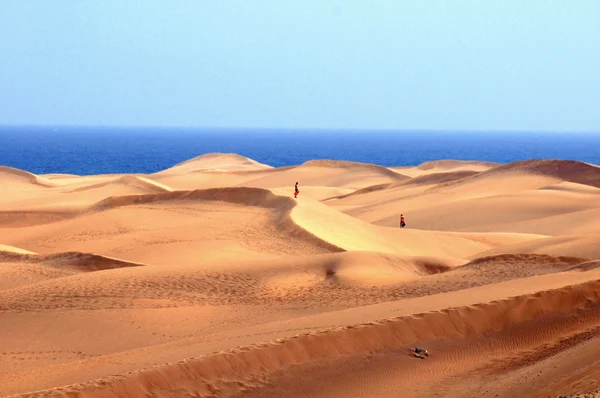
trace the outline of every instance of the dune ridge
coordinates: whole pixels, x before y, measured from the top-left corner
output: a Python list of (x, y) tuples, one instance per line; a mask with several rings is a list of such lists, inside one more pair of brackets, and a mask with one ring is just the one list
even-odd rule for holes
[(189, 173), (193, 172), (220, 171), (248, 171), (267, 170), (272, 169), (272, 166), (260, 163), (252, 159), (233, 153), (222, 153), (216, 152), (201, 155), (196, 157), (179, 163), (167, 169), (158, 172), (153, 174), (175, 173), (182, 172)]
[(56, 253), (44, 255), (32, 253), (22, 253), (11, 251), (0, 250), (0, 263), (17, 263), (17, 262), (38, 264), (43, 263), (50, 266), (61, 267), (72, 267), (82, 271), (96, 271), (108, 269), (113, 269), (127, 267), (137, 267), (145, 265), (116, 259), (91, 253), (71, 252)]
[(404, 182), (403, 185), (435, 184), (445, 183), (477, 175), (482, 172), (467, 170), (462, 171), (448, 172), (431, 173), (414, 177)]
[(497, 166), (468, 178), (483, 178), (495, 175), (513, 173), (524, 173), (556, 178), (561, 180), (600, 188), (600, 167), (583, 162), (568, 160), (559, 160), (534, 159), (514, 162)]
[(238, 161), (249, 164), (256, 165), (262, 165), (271, 168), (271, 166), (265, 165), (247, 157), (239, 155), (240, 154), (230, 153), (213, 152), (211, 153), (203, 154), (191, 159), (186, 160), (175, 165), (176, 166), (193, 163), (202, 160), (212, 161), (219, 160), (228, 160)]
[(234, 349), (134, 373), (106, 378), (78, 385), (66, 386), (52, 391), (24, 394), (23, 397), (48, 396), (67, 394), (71, 396), (102, 397), (137, 396), (143, 394), (163, 395), (175, 393), (199, 396), (211, 396), (217, 393), (240, 391), (263, 384), (270, 374), (292, 366), (297, 366), (314, 361), (330, 360), (359, 355), (374, 355), (380, 351), (395, 352), (402, 348), (408, 348), (417, 341), (447, 338), (464, 339), (502, 331), (532, 322), (549, 322), (566, 316), (574, 311), (589, 312), (596, 318), (600, 316), (597, 305), (600, 299), (600, 280), (586, 283), (469, 306), (376, 321), (308, 333), (246, 347), (238, 347)]
[(596, 259), (600, 258), (600, 234), (590, 234), (588, 235), (571, 235), (561, 236), (543, 237), (539, 239), (535, 239), (525, 242), (521, 242), (491, 249), (477, 254), (477, 256), (486, 256), (511, 253), (526, 254), (546, 254), (554, 256), (565, 256), (570, 257), (574, 256), (591, 259)]
[(27, 171), (22, 170), (6, 166), (0, 166), (0, 181), (9, 182), (16, 182), (27, 183), (43, 187), (51, 187), (55, 186), (55, 183), (49, 179), (34, 174)]
[(141, 176), (123, 176), (112, 180), (95, 184), (85, 186), (73, 189), (67, 192), (73, 193), (78, 192), (82, 192), (94, 189), (102, 188), (113, 185), (124, 185), (124, 186), (137, 188), (148, 193), (171, 192), (174, 190), (167, 185), (156, 182)]
[(112, 196), (102, 200), (90, 207), (87, 211), (99, 211), (111, 208), (141, 204), (169, 201), (187, 201), (200, 200), (223, 201), (238, 204), (271, 208), (277, 208), (290, 209), (294, 206), (294, 201), (290, 199), (275, 195), (268, 189), (239, 187), (234, 187), (230, 188), (217, 188), (190, 190), (181, 190), (165, 193)]
[(418, 169), (423, 170), (429, 170), (438, 168), (449, 169), (457, 168), (467, 166), (476, 166), (495, 167), (499, 165), (498, 163), (492, 162), (472, 160), (465, 160), (443, 159), (439, 159), (441, 160), (428, 161), (421, 164), (417, 166)]
[(416, 185), (434, 185), (447, 183), (474, 176), (480, 173), (480, 171), (464, 170), (459, 171), (454, 171), (430, 173), (413, 177), (409, 177), (398, 182), (372, 185), (347, 194), (330, 197), (322, 200), (324, 201), (339, 199), (343, 199), (355, 196), (384, 190)]
[(544, 254), (534, 254), (501, 254), (495, 255), (479, 256), (473, 260), (464, 265), (464, 267), (479, 265), (486, 263), (498, 261), (517, 261), (525, 259), (530, 261), (532, 260), (540, 264), (548, 265), (558, 263), (576, 264), (576, 266), (591, 261), (582, 257), (559, 256), (552, 256)]
[(600, 260), (588, 260), (590, 261), (585, 261), (574, 266), (573, 267), (568, 269), (569, 270), (575, 270), (588, 271), (600, 267)]
[(350, 197), (358, 195), (365, 194), (377, 191), (386, 189), (394, 185), (390, 183), (386, 183), (382, 184), (378, 184), (359, 189), (355, 191), (346, 194), (325, 198), (320, 201), (325, 202), (329, 200), (341, 199)]
[(21, 254), (27, 254), (34, 255), (37, 253), (20, 248), (8, 245), (0, 244), (0, 253), (4, 253)]
[(332, 160), (321, 159), (317, 160), (310, 160), (303, 163), (298, 167), (306, 166), (309, 167), (341, 168), (351, 169), (359, 168), (372, 170), (392, 179), (397, 180), (404, 180), (410, 178), (407, 176), (393, 171), (388, 168), (374, 164), (358, 162), (354, 162), (339, 160)]

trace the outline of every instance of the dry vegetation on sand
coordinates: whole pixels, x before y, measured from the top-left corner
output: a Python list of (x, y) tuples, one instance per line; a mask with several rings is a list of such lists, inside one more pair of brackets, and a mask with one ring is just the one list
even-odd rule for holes
[[(51, 397), (271, 397), (294, 396), (321, 397), (526, 397), (591, 396), (600, 388), (600, 167), (574, 161), (534, 160), (506, 164), (446, 160), (399, 168), (338, 161), (311, 161), (295, 167), (274, 168), (234, 154), (208, 154), (154, 174), (81, 176), (71, 175), (38, 175), (8, 167), (0, 167), (0, 378), (0, 396)], [(427, 349), (430, 356), (413, 356), (415, 347)], [(406, 216), (407, 228), (398, 228), (400, 213)], [(293, 184), (300, 182), (300, 197), (293, 198)]]

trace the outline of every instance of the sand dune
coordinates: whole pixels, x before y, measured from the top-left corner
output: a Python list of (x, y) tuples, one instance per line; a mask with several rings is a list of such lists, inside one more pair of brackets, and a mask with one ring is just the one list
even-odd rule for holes
[(550, 237), (537, 239), (496, 248), (481, 253), (478, 255), (492, 255), (508, 253), (527, 253), (546, 254), (556, 256), (577, 256), (590, 259), (600, 258), (600, 234), (592, 234), (588, 235), (573, 235)]
[(68, 179), (73, 178), (77, 178), (81, 177), (79, 175), (62, 173), (52, 173), (48, 174), (44, 174), (40, 176), (53, 180), (56, 180), (68, 178)]
[(422, 170), (426, 170), (439, 169), (450, 170), (460, 168), (470, 167), (477, 168), (475, 167), (484, 168), (491, 168), (495, 167), (499, 165), (498, 163), (482, 161), (464, 160), (444, 159), (438, 160), (425, 162), (415, 168)]
[[(6, 193), (0, 200), (0, 211), (17, 211), (38, 212), (42, 210), (62, 211), (74, 207), (82, 207), (109, 196), (151, 192), (160, 192), (173, 190), (169, 187), (143, 176), (116, 175), (80, 176), (65, 175), (46, 177), (36, 176), (21, 170), (14, 169), (14, 173), (4, 176), (0, 172), (0, 181), (3, 185)], [(10, 184), (14, 180), (14, 175), (20, 176), (17, 180), (22, 182), (18, 184)]]
[(292, 210), (292, 218), (297, 224), (311, 233), (345, 250), (358, 251), (364, 250), (407, 255), (418, 255), (424, 253), (433, 256), (460, 258), (484, 250), (484, 247), (491, 247), (517, 241), (521, 242), (539, 238), (539, 235), (516, 234), (494, 235), (489, 235), (490, 239), (486, 239), (486, 234), (473, 234), (475, 235), (430, 231), (414, 230), (383, 227), (367, 223), (339, 212), (335, 211), (323, 204), (307, 200), (299, 201), (299, 205)]
[(341, 199), (353, 196), (369, 193), (376, 191), (383, 190), (391, 187), (394, 184), (388, 183), (378, 184), (355, 190), (351, 190), (350, 192), (340, 195), (331, 197), (324, 198), (322, 201), (337, 199)]
[(45, 265), (55, 267), (66, 267), (86, 272), (126, 267), (142, 266), (142, 264), (137, 264), (88, 253), (70, 252), (42, 255), (30, 253), (23, 253), (11, 251), (0, 251), (0, 262), (5, 263), (29, 263), (38, 264), (42, 263)]
[(359, 189), (346, 194), (327, 198), (324, 200), (340, 199), (373, 192), (377, 191), (402, 187), (403, 190), (412, 185), (421, 185), (430, 186), (440, 184), (451, 181), (457, 180), (479, 174), (477, 171), (466, 170), (464, 171), (450, 172), (430, 173), (411, 178), (398, 183), (394, 183), (378, 184)]
[(129, 261), (159, 264), (168, 264), (177, 261), (185, 264), (244, 256), (259, 258), (286, 255), (326, 253), (342, 249), (314, 235), (292, 222), (290, 212), (295, 204), (293, 199), (277, 196), (267, 190), (255, 188), (218, 188), (204, 190), (168, 192), (155, 194), (127, 195), (106, 198), (84, 209), (77, 209), (61, 220), (49, 224), (25, 226), (0, 230), (0, 239), (8, 244), (40, 253), (71, 251), (92, 252)]
[[(400, 184), (372, 190), (356, 195), (347, 195), (325, 201), (329, 205), (339, 209), (349, 215), (381, 226), (396, 226), (401, 212), (405, 215), (412, 228), (440, 231), (489, 232), (514, 232), (547, 235), (556, 235), (597, 233), (599, 226), (593, 221), (599, 208), (600, 190), (593, 186), (596, 176), (600, 175), (600, 168), (582, 163), (542, 162), (520, 162), (516, 164), (499, 166), (483, 172), (460, 172), (450, 175), (434, 173), (416, 177)], [(576, 177), (579, 169), (583, 170), (583, 177)]]
[(419, 176), (406, 181), (405, 185), (424, 185), (439, 184), (448, 182), (458, 180), (469, 177), (479, 174), (480, 172), (469, 170), (465, 170), (463, 171), (446, 172), (436, 173), (430, 173)]
[(139, 204), (179, 201), (221, 201), (231, 203), (269, 208), (279, 208), (288, 210), (293, 207), (295, 202), (291, 199), (273, 195), (269, 190), (257, 188), (222, 188), (187, 191), (178, 191), (160, 194), (134, 195), (125, 195), (110, 197), (103, 200), (95, 204), (88, 210), (89, 212)]
[[(437, 204), (432, 200), (427, 207), (415, 200), (402, 200), (404, 212), (410, 214), (412, 226), (424, 229), (458, 231), (491, 232), (489, 231), (526, 233), (554, 235), (597, 232), (600, 226), (592, 222), (595, 213), (599, 210), (598, 202), (599, 194), (575, 194), (559, 190), (548, 190), (544, 189), (508, 194), (502, 194), (484, 197), (444, 202)], [(375, 218), (372, 222), (381, 225), (397, 225), (398, 216), (389, 216), (380, 209), (374, 206), (374, 211), (369, 211), (367, 220)], [(352, 214), (362, 212), (359, 207), (347, 213)], [(366, 210), (371, 210), (370, 208), (361, 209), (364, 215)], [(391, 203), (385, 208), (395, 205)], [(377, 219), (378, 215), (384, 217)]]
[(353, 162), (337, 160), (311, 160), (303, 163), (301, 166), (310, 167), (315, 167), (332, 168), (339, 169), (339, 168), (346, 169), (366, 169), (371, 170), (376, 173), (388, 176), (394, 179), (402, 179), (407, 177), (398, 174), (385, 167), (373, 164), (364, 163), (358, 162)]
[(482, 172), (493, 168), (499, 165), (499, 164), (491, 162), (475, 161), (448, 160), (439, 160), (426, 162), (417, 166), (405, 167), (394, 167), (390, 169), (411, 177), (416, 177), (429, 174), (464, 172)]
[(588, 185), (596, 187), (600, 187), (600, 169), (598, 166), (582, 162), (561, 160), (539, 160), (535, 159), (498, 166), (481, 175), (513, 172), (528, 173), (555, 177), (565, 181)]
[(14, 168), (9, 167), (5, 166), (0, 166), (0, 180), (4, 184), (29, 184), (38, 186), (43, 187), (50, 187), (54, 186), (52, 181), (44, 177), (38, 176), (32, 173)]
[(263, 175), (270, 175), (272, 171), (278, 172), (282, 169), (277, 169), (236, 154), (210, 153), (180, 163), (172, 167), (147, 176), (147, 178), (155, 182), (164, 184), (177, 190), (191, 190), (203, 188), (218, 188), (234, 186), (257, 178)]
[(183, 173), (221, 171), (260, 170), (273, 168), (272, 167), (255, 161), (251, 159), (235, 154), (225, 153), (209, 153), (211, 154), (202, 155), (195, 158), (184, 161), (168, 169), (161, 171), (155, 174), (176, 173), (174, 174)]
[(59, 179), (60, 183), (57, 187), (47, 190), (43, 197), (44, 207), (39, 206), (40, 196), (21, 197), (11, 203), (7, 203), (7, 207), (14, 211), (38, 212), (43, 209), (47, 212), (72, 212), (76, 210), (85, 208), (91, 204), (108, 197), (124, 195), (149, 193), (170, 192), (174, 190), (167, 185), (142, 176), (113, 176), (91, 177), (85, 176)]
[(1, 279), (0, 290), (14, 289), (21, 286), (41, 282), (47, 280), (71, 275), (81, 272), (90, 272), (116, 268), (140, 266), (142, 265), (87, 253), (72, 252), (40, 255), (20, 249), (0, 245), (0, 273)]
[(320, 200), (349, 193), (371, 185), (397, 182), (407, 180), (407, 176), (395, 172), (387, 168), (375, 165), (362, 163), (339, 161), (316, 160), (306, 162), (299, 166), (276, 169), (256, 176), (252, 179), (248, 179), (238, 183), (239, 186), (261, 187), (275, 189), (289, 187), (287, 191), (289, 195), (293, 194), (293, 189), (295, 182), (299, 182), (301, 195)]
[(171, 192), (173, 189), (167, 186), (143, 177), (135, 176), (123, 176), (112, 181), (89, 185), (73, 189), (66, 192), (70, 193), (86, 191), (101, 188), (107, 188), (113, 185), (131, 189), (136, 193)]
[[(84, 252), (89, 246), (88, 241), (96, 235), (96, 243), (90, 248), (106, 255), (120, 255), (125, 252), (122, 245), (136, 232), (139, 239), (147, 235), (159, 236), (159, 228), (167, 232), (154, 248), (144, 250), (144, 259), (125, 257), (129, 260), (146, 262), (145, 256), (154, 250), (165, 249), (162, 243), (193, 242), (204, 239), (205, 233), (201, 235), (191, 232), (200, 225), (193, 221), (198, 216), (198, 223), (209, 222), (202, 226), (215, 225), (209, 220), (201, 221), (207, 211), (215, 211), (214, 206), (223, 206), (223, 211), (230, 210), (230, 204), (247, 206), (258, 209), (253, 211), (254, 217), (263, 214), (263, 222), (254, 219), (255, 225), (244, 225), (242, 229), (255, 236), (265, 237), (265, 231), (272, 231), (271, 240), (293, 238), (297, 240), (288, 248), (282, 248), (283, 241), (278, 244), (279, 250), (269, 254), (298, 253), (311, 247), (313, 252), (350, 250), (355, 251), (369, 251), (405, 255), (422, 255), (460, 258), (509, 243), (521, 242), (541, 238), (537, 235), (517, 234), (462, 234), (443, 232), (408, 230), (403, 231), (372, 225), (338, 212), (318, 202), (308, 199), (300, 201), (276, 195), (266, 189), (236, 187), (188, 191), (178, 191), (155, 194), (127, 195), (107, 198), (61, 221), (46, 225), (20, 229), (18, 234), (9, 229), (4, 236), (0, 230), (0, 237), (10, 244), (43, 252), (45, 244), (60, 241), (56, 236), (71, 236), (69, 246), (51, 245), (54, 250), (66, 250), (71, 247)], [(184, 239), (172, 231), (171, 226), (180, 217), (185, 223), (180, 232), (191, 231)], [(175, 214), (163, 223), (163, 213)], [(237, 239), (244, 242), (253, 236), (244, 236)], [(156, 213), (162, 213), (155, 223), (152, 219)], [(130, 214), (130, 216), (112, 216), (118, 214)], [(132, 246), (128, 245), (127, 252), (132, 252)], [(38, 241), (35, 246), (30, 243), (34, 239)], [(256, 247), (254, 243), (248, 242), (249, 247)], [(235, 229), (239, 229), (240, 225), (231, 225)], [(140, 219), (148, 220), (141, 225)], [(111, 221), (115, 217), (122, 221)], [(130, 218), (136, 225), (129, 223)], [(122, 209), (129, 206), (134, 209)]]
[[(138, 397), (211, 396), (415, 397), (426, 396), (470, 397), (555, 396), (599, 390), (600, 309), (600, 168), (585, 163), (555, 160), (531, 160), (502, 165), (487, 162), (442, 160), (411, 167), (389, 167), (345, 161), (316, 160), (278, 169), (235, 154), (214, 153), (198, 157), (153, 174), (83, 176), (48, 174), (41, 176), (2, 166), (0, 173), (0, 301), (0, 396)], [(421, 360), (410, 353), (415, 346), (428, 348), (430, 356)], [(407, 217), (407, 228), (398, 228), (400, 213)], [(291, 192), (296, 181), (301, 185), (297, 200)]]
[[(600, 299), (598, 281), (520, 296), (470, 307), (456, 307), (443, 310), (312, 332), (257, 345), (237, 348), (159, 368), (72, 386), (61, 391), (83, 391), (89, 397), (135, 396), (149, 393), (160, 396), (177, 391), (195, 395), (208, 395), (218, 392), (224, 395), (245, 391), (257, 396), (275, 396), (291, 392), (289, 387), (300, 387), (295, 381), (308, 373), (313, 381), (308, 387), (314, 395), (326, 381), (316, 373), (327, 364), (336, 365), (343, 359), (350, 360), (358, 356), (364, 361), (408, 362), (410, 347), (417, 342), (451, 338), (468, 351), (471, 368), (481, 365), (491, 353), (502, 359), (515, 350), (539, 347), (564, 333), (572, 334), (600, 319), (597, 304)], [(405, 389), (413, 383), (424, 381), (423, 376), (411, 372), (410, 376), (392, 386), (396, 393)], [(444, 355), (443, 347), (437, 354), (441, 359), (426, 367), (434, 366), (445, 360), (453, 366), (467, 362), (465, 355), (455, 357)], [(374, 386), (375, 380), (366, 379), (354, 387), (366, 394)], [(526, 339), (522, 330), (538, 328), (545, 332), (535, 338)], [(267, 388), (252, 392), (263, 385), (273, 373), (277, 375)], [(292, 367), (295, 379), (280, 373)], [(578, 322), (573, 322), (572, 310), (579, 310)], [(492, 341), (491, 346), (477, 340), (483, 336)], [(381, 393), (394, 397), (389, 385)], [(321, 389), (321, 396), (330, 396), (335, 390), (330, 387), (325, 395)], [(329, 382), (339, 387), (344, 385), (338, 380)], [(303, 367), (314, 361), (319, 367)], [(493, 340), (512, 339), (507, 347), (505, 342)], [(344, 382), (350, 381), (349, 375), (343, 375)], [(343, 388), (336, 396), (344, 396)], [(508, 357), (513, 364), (519, 360)], [(466, 369), (459, 367), (457, 373)]]

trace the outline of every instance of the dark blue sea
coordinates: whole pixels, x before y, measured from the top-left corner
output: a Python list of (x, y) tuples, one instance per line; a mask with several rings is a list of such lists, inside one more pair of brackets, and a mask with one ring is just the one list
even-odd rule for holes
[(241, 130), (176, 128), (58, 127), (6, 127), (0, 127), (0, 164), (26, 170), (37, 174), (64, 173), (81, 175), (119, 173), (152, 173), (205, 153), (217, 152), (236, 153), (275, 167), (297, 165), (312, 159), (333, 159), (365, 162), (388, 166), (417, 165), (426, 161), (442, 159), (478, 160), (505, 163), (524, 159), (541, 158), (578, 160), (600, 165), (600, 133), (505, 132), (399, 131)]

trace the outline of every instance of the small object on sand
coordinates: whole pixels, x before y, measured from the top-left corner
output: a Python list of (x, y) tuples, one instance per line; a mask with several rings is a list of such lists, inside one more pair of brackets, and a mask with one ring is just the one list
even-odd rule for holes
[(426, 356), (429, 356), (429, 354), (427, 350), (426, 349), (422, 349), (417, 347), (417, 348), (414, 349), (413, 355), (416, 357), (421, 359), (425, 359)]

